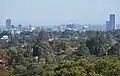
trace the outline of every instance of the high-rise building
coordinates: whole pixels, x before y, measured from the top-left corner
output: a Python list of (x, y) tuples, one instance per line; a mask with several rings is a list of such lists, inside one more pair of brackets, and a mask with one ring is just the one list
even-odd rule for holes
[(11, 28), (11, 19), (6, 19), (6, 28), (9, 32)]
[(110, 24), (113, 30), (115, 30), (115, 14), (110, 14)]
[(106, 21), (106, 29), (109, 30), (115, 30), (116, 29), (115, 26), (116, 28), (115, 23), (115, 14), (110, 14), (110, 18), (109, 21)]
[(106, 29), (109, 30), (110, 30), (111, 26), (110, 28), (110, 21), (106, 21)]

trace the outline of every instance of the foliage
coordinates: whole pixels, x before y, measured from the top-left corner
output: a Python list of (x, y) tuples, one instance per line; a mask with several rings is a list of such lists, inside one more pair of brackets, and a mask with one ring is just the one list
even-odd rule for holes
[(90, 55), (88, 47), (87, 48), (84, 44), (82, 45), (78, 48), (78, 50), (75, 54), (78, 56), (85, 56), (83, 55), (88, 56)]
[[(90, 31), (82, 32), (71, 30), (66, 30), (62, 32), (60, 31), (47, 31), (43, 29), (41, 31), (38, 27), (39, 30), (40, 31), (36, 30), (32, 32), (24, 31), (20, 34), (17, 34), (13, 35), (6, 31), (4, 31), (0, 34), (0, 38), (1, 37), (8, 34), (9, 38), (8, 42), (5, 40), (0, 39), (0, 75), (5, 76), (9, 76), (11, 75), (16, 76), (119, 76), (120, 74), (120, 30), (102, 31)], [(50, 38), (54, 40), (49, 41)], [(63, 39), (68, 39), (66, 40)]]

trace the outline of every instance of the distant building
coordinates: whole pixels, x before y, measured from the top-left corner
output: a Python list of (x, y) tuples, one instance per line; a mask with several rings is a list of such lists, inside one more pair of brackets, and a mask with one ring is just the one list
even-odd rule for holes
[(115, 14), (110, 14), (110, 24), (113, 30), (114, 29), (115, 31)]
[(15, 35), (16, 34), (20, 34), (22, 32), (18, 30), (14, 30)]
[(11, 19), (6, 19), (6, 28), (9, 32), (11, 29)]
[(14, 29), (15, 29), (15, 25), (11, 25), (11, 28)]
[(72, 30), (76, 27), (75, 26), (74, 24), (70, 24), (66, 25), (66, 28), (70, 30)]
[(120, 24), (116, 24), (116, 29), (120, 29)]
[(115, 30), (116, 29), (115, 20), (115, 14), (110, 14), (110, 18), (109, 21), (106, 21), (106, 29), (109, 30)]
[(1, 36), (1, 39), (7, 40), (8, 38), (7, 34), (6, 36), (5, 34), (2, 38)]
[(62, 31), (63, 33), (64, 29), (63, 25), (61, 25), (57, 27), (57, 31)]
[(32, 30), (32, 25), (29, 25), (28, 29), (31, 30)]
[(32, 31), (36, 29), (36, 27), (31, 25), (28, 26), (28, 31), (32, 32)]
[(22, 30), (22, 25), (20, 23), (18, 26), (18, 30), (22, 31), (20, 30)]
[(86, 31), (89, 30), (89, 26), (83, 26), (82, 29), (82, 31)]
[(106, 29), (109, 30), (111, 29), (110, 22), (111, 21), (106, 21)]

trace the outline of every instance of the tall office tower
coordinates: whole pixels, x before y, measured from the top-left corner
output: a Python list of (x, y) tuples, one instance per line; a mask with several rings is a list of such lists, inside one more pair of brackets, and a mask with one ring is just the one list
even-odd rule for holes
[(11, 28), (11, 19), (6, 19), (6, 28), (9, 32)]
[(110, 14), (110, 26), (111, 26), (114, 31), (115, 29), (115, 14)]
[(116, 29), (115, 26), (116, 28), (115, 23), (115, 14), (110, 14), (110, 18), (109, 21), (106, 21), (106, 28), (108, 31), (111, 30), (115, 30)]

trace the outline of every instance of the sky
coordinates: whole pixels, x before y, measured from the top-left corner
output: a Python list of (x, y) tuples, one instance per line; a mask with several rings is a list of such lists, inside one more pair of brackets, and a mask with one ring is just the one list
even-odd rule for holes
[(35, 25), (53, 25), (66, 24), (70, 23), (83, 24), (105, 24), (106, 21), (109, 20), (109, 14), (114, 13), (116, 14), (116, 23), (119, 24), (120, 22), (120, 0), (0, 0), (0, 25), (5, 25), (5, 20), (9, 18), (12, 20), (12, 24), (16, 25), (21, 24), (26, 25), (30, 24)]

